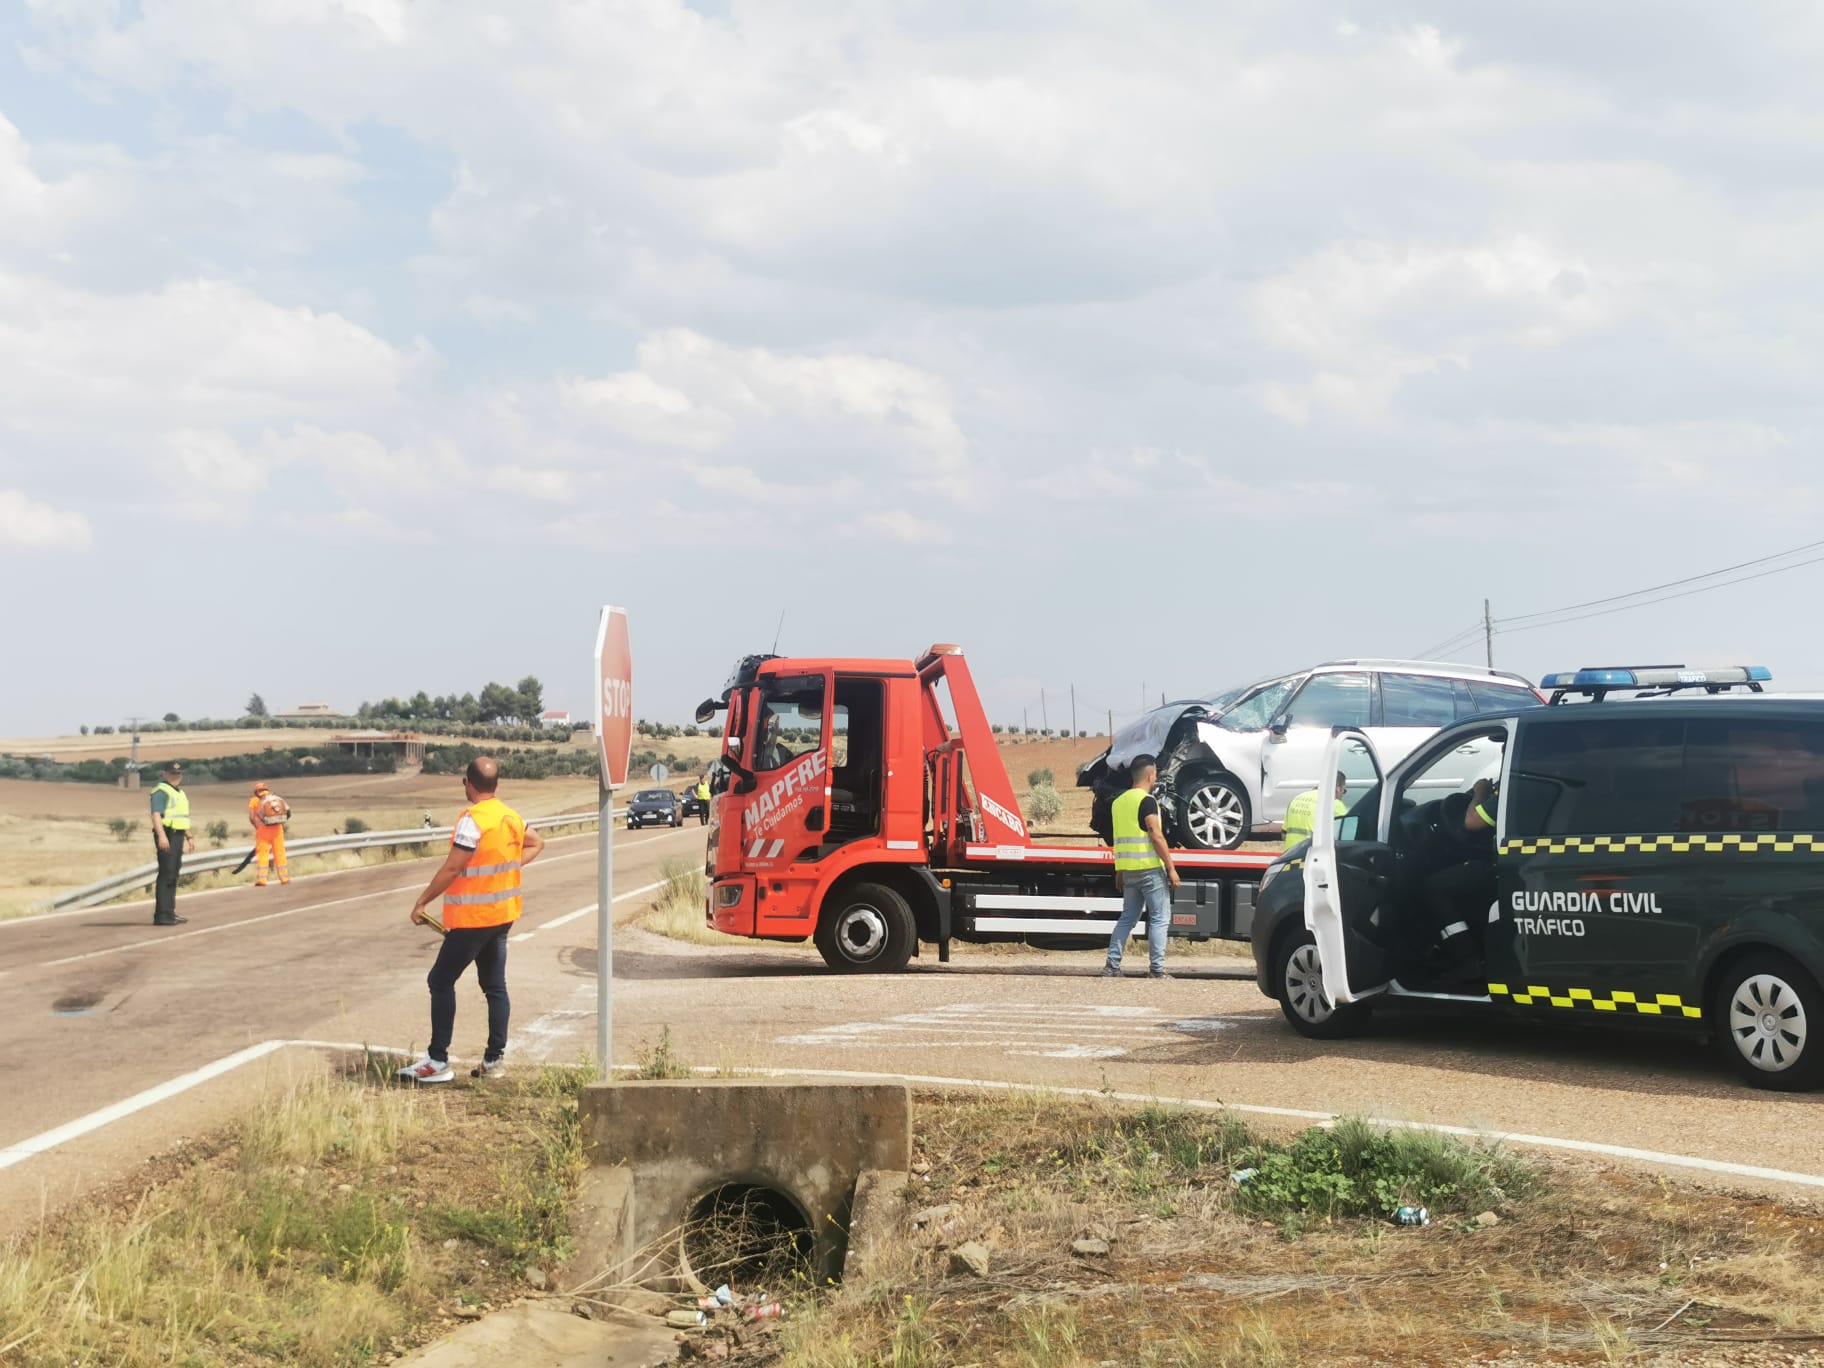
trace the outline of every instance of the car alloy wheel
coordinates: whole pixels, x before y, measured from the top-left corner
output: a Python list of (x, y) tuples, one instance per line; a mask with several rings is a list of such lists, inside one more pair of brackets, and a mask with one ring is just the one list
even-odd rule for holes
[(1189, 844), (1198, 848), (1213, 850), (1236, 848), (1247, 838), (1250, 826), (1247, 798), (1234, 780), (1227, 776), (1214, 775), (1195, 780), (1183, 794), (1180, 801), (1182, 825)]

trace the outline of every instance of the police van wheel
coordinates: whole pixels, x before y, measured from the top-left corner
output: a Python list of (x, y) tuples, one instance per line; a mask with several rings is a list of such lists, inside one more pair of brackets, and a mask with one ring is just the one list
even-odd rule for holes
[(1191, 849), (1220, 850), (1235, 849), (1245, 841), (1251, 830), (1251, 814), (1247, 793), (1233, 776), (1218, 771), (1195, 776), (1181, 785), (1178, 798), (1179, 832), (1184, 845)]
[(1753, 1086), (1782, 1091), (1802, 1091), (1817, 1087), (1824, 1082), (1824, 996), (1813, 978), (1786, 956), (1770, 952), (1753, 954), (1733, 964), (1719, 986), (1712, 1010), (1717, 1044), (1735, 1071)]
[(888, 973), (903, 970), (914, 948), (916, 929), (910, 906), (902, 895), (888, 886), (872, 883), (859, 883), (848, 886), (825, 904), (813, 939), (827, 966), (841, 973)]
[(1317, 948), (1309, 932), (1301, 930), (1281, 938), (1276, 956), (1275, 975), (1283, 1014), (1296, 1031), (1310, 1038), (1326, 1040), (1343, 1038), (1360, 1032), (1368, 1023), (1370, 1007), (1364, 1003), (1333, 1005), (1324, 997), (1322, 968)]

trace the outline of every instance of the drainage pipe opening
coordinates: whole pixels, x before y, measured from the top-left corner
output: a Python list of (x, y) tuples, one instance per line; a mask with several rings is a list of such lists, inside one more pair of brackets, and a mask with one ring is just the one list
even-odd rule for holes
[(691, 1207), (684, 1224), (681, 1242), (682, 1273), (709, 1289), (725, 1283), (734, 1289), (782, 1292), (798, 1280), (814, 1280), (814, 1236), (808, 1219), (790, 1197), (774, 1188), (732, 1182), (703, 1195)]

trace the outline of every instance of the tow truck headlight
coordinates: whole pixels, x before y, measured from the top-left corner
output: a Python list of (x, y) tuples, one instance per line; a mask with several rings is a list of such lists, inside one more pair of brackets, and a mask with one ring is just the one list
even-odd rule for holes
[(735, 906), (741, 901), (743, 890), (741, 885), (737, 883), (719, 885), (716, 889), (716, 904), (718, 908), (727, 908)]

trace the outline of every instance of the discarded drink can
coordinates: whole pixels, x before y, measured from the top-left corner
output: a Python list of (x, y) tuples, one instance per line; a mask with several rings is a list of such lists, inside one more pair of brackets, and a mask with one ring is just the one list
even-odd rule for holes
[(699, 1310), (705, 1312), (718, 1310), (725, 1304), (714, 1296), (701, 1296), (696, 1299), (696, 1305)]
[(707, 1322), (707, 1317), (702, 1310), (678, 1309), (667, 1313), (667, 1324), (675, 1328), (696, 1328), (704, 1326)]
[(774, 1300), (752, 1306), (748, 1310), (747, 1316), (750, 1321), (756, 1321), (779, 1318), (783, 1317), (783, 1306)]
[(1393, 1213), (1396, 1223), (1405, 1226), (1428, 1226), (1430, 1222), (1428, 1209), (1422, 1206), (1410, 1206), (1402, 1205)]

